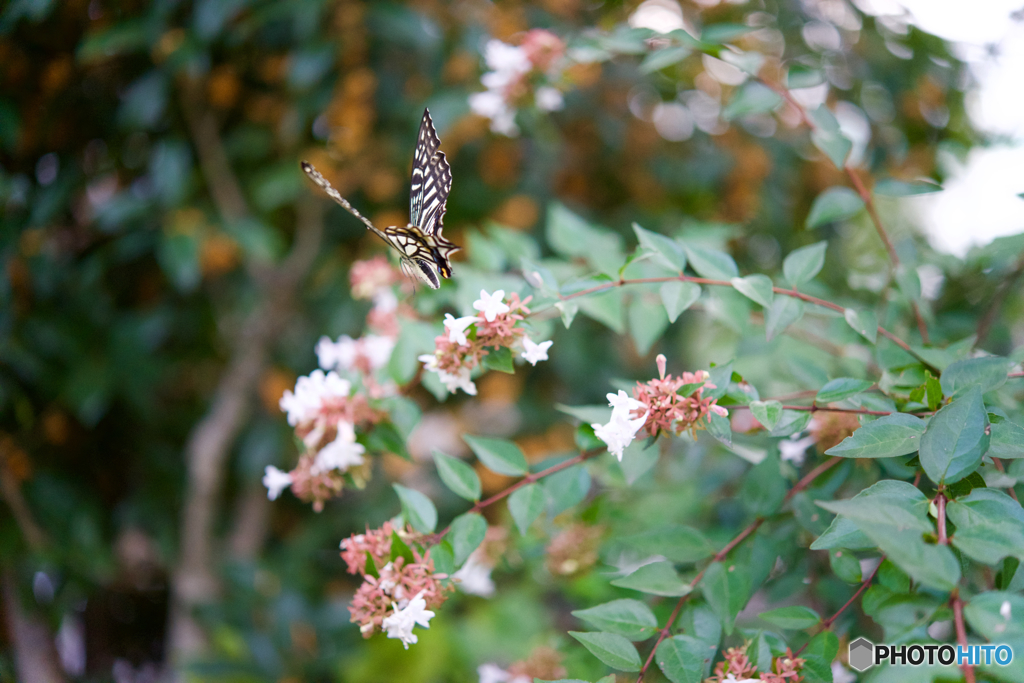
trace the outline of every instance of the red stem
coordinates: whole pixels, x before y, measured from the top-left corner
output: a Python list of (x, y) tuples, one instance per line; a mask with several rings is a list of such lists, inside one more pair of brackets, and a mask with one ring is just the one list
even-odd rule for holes
[[(1011, 485), (1007, 487), (1008, 493), (1014, 500), (1019, 502), (1018, 497), (1015, 491), (1015, 485)], [(1001, 472), (1005, 472), (1004, 466), (1001, 461), (997, 458), (993, 458), (993, 462), (996, 468)]]
[[(784, 405), (781, 407), (785, 410), (817, 412), (832, 412), (858, 414), (864, 414), (876, 416), (885, 416), (893, 414), (891, 411), (875, 411), (864, 409), (853, 409), (839, 408), (815, 405), (807, 406)], [(750, 405), (733, 405), (728, 408), (732, 410), (749, 409)]]
[[(954, 590), (951, 596), (951, 600), (954, 613), (954, 618), (958, 644), (965, 648), (968, 646), (963, 614), (963, 603), (959, 595), (958, 590)], [(966, 683), (975, 683), (975, 677), (972, 665), (965, 663), (961, 665), (965, 678)]]
[(943, 545), (949, 545), (949, 540), (947, 535), (946, 518), (946, 498), (941, 489), (935, 500), (937, 507), (938, 544)]
[[(818, 633), (828, 630), (839, 616), (864, 592), (871, 583), (878, 572), (881, 565), (885, 560), (885, 556), (883, 555), (873, 571), (862, 583), (858, 589), (854, 594), (839, 610), (826, 620), (822, 622), (821, 627)], [(794, 652), (794, 657), (799, 656), (809, 644), (810, 640)]]
[[(690, 591), (680, 597), (671, 614), (666, 624), (660, 631), (657, 639), (639, 673), (636, 683), (641, 683), (653, 660), (658, 648), (668, 635), (682, 608), (704, 575), (708, 567), (715, 562), (720, 562), (744, 540), (751, 535), (766, 521), (767, 517), (758, 517), (719, 551), (714, 556), (711, 562), (700, 571), (692, 580), (689, 585)], [(833, 457), (817, 466), (795, 484), (786, 495), (783, 500), (783, 505), (808, 486), (820, 475), (840, 462), (843, 458)]]

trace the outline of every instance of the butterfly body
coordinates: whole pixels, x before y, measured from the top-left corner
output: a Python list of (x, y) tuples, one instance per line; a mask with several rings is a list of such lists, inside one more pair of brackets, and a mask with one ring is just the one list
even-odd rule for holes
[(461, 248), (442, 237), (443, 219), (452, 178), (445, 154), (439, 150), (440, 143), (428, 111), (424, 110), (413, 160), (412, 181), (410, 195), (410, 222), (405, 226), (390, 226), (380, 230), (360, 213), (310, 164), (304, 161), (301, 165), (305, 173), (334, 200), (361, 221), (372, 231), (398, 252), (403, 272), (409, 277), (420, 281), (434, 289), (440, 288), (440, 278), (450, 278), (452, 273), (449, 256)]

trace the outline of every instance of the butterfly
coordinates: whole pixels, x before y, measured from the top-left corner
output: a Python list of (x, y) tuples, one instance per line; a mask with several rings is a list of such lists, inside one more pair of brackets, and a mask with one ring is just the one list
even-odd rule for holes
[(449, 255), (462, 248), (442, 237), (443, 219), (452, 181), (451, 170), (444, 153), (440, 151), (440, 141), (436, 133), (429, 111), (425, 108), (420, 125), (413, 160), (410, 196), (410, 220), (407, 226), (391, 226), (380, 230), (358, 211), (307, 161), (300, 162), (302, 169), (316, 185), (398, 252), (403, 272), (412, 279), (421, 281), (432, 289), (440, 288), (440, 278), (450, 278), (452, 273)]

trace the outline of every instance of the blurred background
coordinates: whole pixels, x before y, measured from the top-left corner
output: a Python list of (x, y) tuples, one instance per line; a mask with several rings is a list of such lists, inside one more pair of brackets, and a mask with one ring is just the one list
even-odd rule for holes
[[(487, 284), (489, 273), (518, 268), (502, 251), (526, 238), (542, 259), (548, 208), (557, 201), (627, 237), (632, 222), (729, 250), (745, 272), (773, 272), (792, 248), (829, 238), (828, 285), (852, 297), (872, 296), (889, 282), (886, 250), (866, 223), (804, 230), (804, 218), (815, 195), (846, 178), (825, 159), (810, 153), (799, 119), (756, 112), (726, 119), (722, 106), (744, 77), (728, 64), (698, 57), (646, 69), (637, 57), (653, 33), (722, 23), (755, 29), (735, 41), (775, 63), (801, 59), (826, 75), (796, 92), (808, 108), (829, 102), (853, 147), (851, 163), (878, 177), (940, 180), (945, 192), (880, 202), (903, 260), (916, 266), (943, 343), (975, 332), (969, 310), (992, 298), (1022, 247), (1024, 227), (1023, 15), (1020, 3), (852, 0), (704, 0), (370, 1), (346, 0), (8, 0), (0, 9), (0, 559), (4, 619), (0, 628), (0, 680), (153, 681), (170, 671), (199, 680), (477, 681), (477, 665), (554, 656), (572, 623), (567, 610), (608, 587), (586, 572), (567, 582), (544, 568), (545, 538), (527, 538), (502, 561), (495, 598), (458, 597), (407, 655), (394, 640), (362, 640), (346, 609), (355, 586), (336, 555), (339, 540), (398, 511), (389, 481), (434, 483), (443, 517), (456, 509), (418, 464), (385, 455), (368, 489), (348, 492), (319, 514), (287, 494), (271, 505), (260, 479), (266, 465), (290, 466), (297, 451), (277, 400), (317, 363), (312, 349), (320, 335), (360, 334), (369, 305), (350, 296), (349, 266), (384, 251), (356, 220), (311, 190), (297, 163), (308, 158), (377, 225), (406, 224), (411, 153), (423, 107), (429, 106), (455, 176), (444, 234), (462, 246), (454, 277)], [(675, 323), (657, 346), (644, 348), (588, 319), (557, 333), (551, 362), (524, 375), (486, 375), (478, 397), (438, 401), (419, 387), (409, 393), (423, 412), (417, 442), (464, 450), (458, 436), (469, 428), (515, 438), (534, 461), (572, 448), (572, 432), (551, 405), (600, 403), (613, 377), (650, 377), (658, 349), (688, 369), (730, 359), (736, 348), (727, 302)], [(487, 40), (518, 44), (535, 28), (549, 29), (569, 46), (555, 83), (559, 101), (527, 98), (511, 128), (471, 110), (470, 95), (483, 91)], [(1000, 354), (1024, 343), (1021, 292), (1010, 289), (1001, 316), (986, 329), (987, 349)], [(448, 300), (424, 295), (429, 314)], [(429, 449), (411, 447), (413, 459), (429, 459)]]

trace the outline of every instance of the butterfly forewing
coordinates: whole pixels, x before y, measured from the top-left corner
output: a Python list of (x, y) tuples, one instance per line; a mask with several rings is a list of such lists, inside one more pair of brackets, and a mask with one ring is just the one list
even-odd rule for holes
[(439, 235), (443, 227), (443, 219), (452, 182), (451, 170), (444, 153), (439, 150), (440, 143), (428, 110), (425, 110), (420, 126), (413, 161), (410, 197), (410, 223), (420, 228), (425, 235)]

